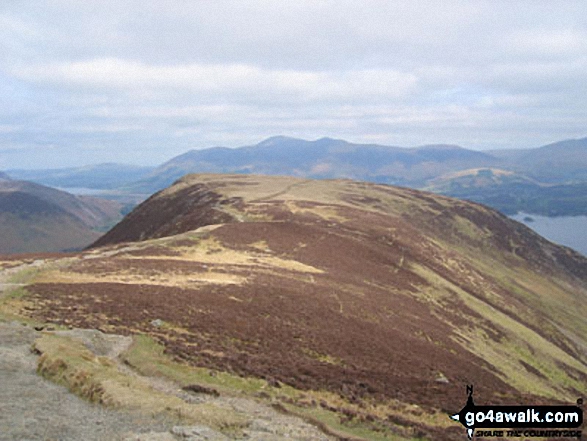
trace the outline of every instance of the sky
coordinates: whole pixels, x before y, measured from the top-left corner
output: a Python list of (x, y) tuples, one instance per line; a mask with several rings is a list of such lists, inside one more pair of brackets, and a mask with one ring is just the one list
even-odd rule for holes
[(282, 135), (312, 140), (327, 136), (358, 143), (373, 143), (406, 147), (438, 143), (455, 144), (476, 150), (538, 147), (558, 140), (587, 137), (587, 3), (583, 0), (396, 1), (264, 0), (1, 0), (0, 5), (0, 170), (14, 168), (49, 168), (112, 162), (156, 165), (188, 150), (219, 146), (235, 147), (255, 144), (271, 136)]

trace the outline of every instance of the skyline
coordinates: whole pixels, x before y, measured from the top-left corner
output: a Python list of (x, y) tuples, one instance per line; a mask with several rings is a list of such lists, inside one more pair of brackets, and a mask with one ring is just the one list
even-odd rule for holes
[(105, 1), (90, 3), (60, 0), (56, 1), (6, 1), (0, 7), (0, 170), (15, 168), (65, 167), (107, 162), (155, 165), (188, 150), (220, 146), (233, 147), (255, 144), (275, 134), (313, 140), (324, 137), (341, 138), (354, 143), (373, 143), (406, 147), (430, 144), (454, 144), (476, 150), (537, 147), (560, 140), (587, 137), (587, 6), (584, 2), (502, 1), (401, 2), (371, 1), (366, 3), (322, 1), (274, 2), (264, 0), (203, 2)]

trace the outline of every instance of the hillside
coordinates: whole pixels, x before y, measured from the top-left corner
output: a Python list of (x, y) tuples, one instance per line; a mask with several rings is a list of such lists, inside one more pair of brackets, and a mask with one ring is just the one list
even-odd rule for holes
[(65, 192), (29, 182), (9, 180), (0, 182), (0, 253), (48, 252), (83, 248), (103, 234), (97, 230), (107, 227), (121, 218), (120, 210), (122, 206), (117, 203), (100, 199), (82, 196), (75, 196)]
[[(478, 403), (573, 403), (587, 388), (587, 303), (587, 259), (570, 250), (550, 243), (527, 228), (486, 207), (419, 191), (353, 181), (316, 181), (285, 177), (229, 175), (190, 175), (144, 202), (77, 259), (50, 261), (42, 267), (10, 309), (38, 321), (121, 334), (141, 334), (155, 338), (176, 361), (216, 373), (198, 376), (200, 387), (228, 388), (219, 372), (226, 372), (240, 391), (278, 404), (283, 408), (360, 439), (418, 439), (451, 440), (464, 434), (446, 416), (462, 408), (466, 383), (475, 385)], [(127, 357), (129, 366), (170, 376), (168, 369), (152, 366), (155, 354), (138, 363)]]
[(570, 216), (587, 215), (587, 182), (582, 182), (566, 184), (545, 184), (518, 173), (504, 170), (488, 168), (480, 168), (461, 171), (444, 175), (430, 181), (425, 189), (429, 191), (476, 202), (491, 206), (505, 214), (511, 215), (521, 212), (537, 214), (547, 216)]
[(515, 162), (517, 168), (527, 174), (528, 176), (537, 178), (545, 182), (559, 183), (587, 181), (587, 138), (562, 141), (550, 144), (530, 151), (518, 157)]

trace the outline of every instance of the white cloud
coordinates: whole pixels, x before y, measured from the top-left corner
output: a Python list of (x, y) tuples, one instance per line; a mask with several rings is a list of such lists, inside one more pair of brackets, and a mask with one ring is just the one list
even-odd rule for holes
[(0, 5), (0, 146), (20, 151), (22, 146), (50, 145), (67, 160), (93, 154), (111, 155), (98, 161), (132, 157), (140, 147), (143, 156), (155, 162), (191, 148), (225, 143), (234, 146), (252, 143), (277, 133), (308, 138), (326, 136), (401, 145), (443, 142), (479, 147), (535, 146), (565, 138), (587, 136), (587, 22), (587, 3), (581, 0), (560, 2), (488, 0), (431, 2), (427, 0), (370, 0), (363, 3), (349, 0), (299, 0), (294, 2), (223, 0), (105, 0), (97, 2), (70, 0), (5, 0)]
[(518, 31), (514, 32), (511, 38), (511, 48), (523, 56), (551, 57), (560, 58), (564, 58), (570, 56), (577, 56), (584, 57), (587, 50), (587, 32), (565, 28), (557, 30), (543, 29), (534, 29), (526, 31)]
[(160, 66), (118, 59), (108, 58), (87, 61), (24, 66), (12, 69), (12, 74), (23, 80), (34, 83), (47, 83), (66, 88), (86, 88), (119, 89), (144, 93), (150, 90), (156, 95), (158, 90), (170, 88), (203, 97), (211, 97), (235, 100), (246, 97), (254, 101), (270, 99), (300, 101), (375, 99), (391, 99), (404, 96), (413, 89), (417, 81), (414, 75), (391, 70), (368, 69), (340, 72), (321, 72), (265, 69), (250, 65), (207, 65), (199, 64)]
[(0, 134), (5, 133), (14, 133), (22, 130), (22, 127), (17, 125), (5, 124), (0, 124)]

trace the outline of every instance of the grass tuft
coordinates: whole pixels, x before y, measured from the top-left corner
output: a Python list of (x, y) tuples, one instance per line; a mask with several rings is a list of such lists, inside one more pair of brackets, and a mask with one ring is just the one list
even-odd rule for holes
[(77, 339), (48, 333), (44, 333), (34, 344), (34, 349), (41, 354), (37, 371), (46, 378), (67, 387), (74, 393), (90, 401), (102, 404), (109, 407), (132, 410), (149, 415), (161, 415), (184, 424), (203, 424), (225, 432), (233, 432), (248, 425), (248, 420), (236, 412), (208, 403), (199, 404), (187, 403), (175, 396), (166, 394), (153, 389), (145, 379), (122, 372), (114, 362), (106, 357), (97, 357)]

